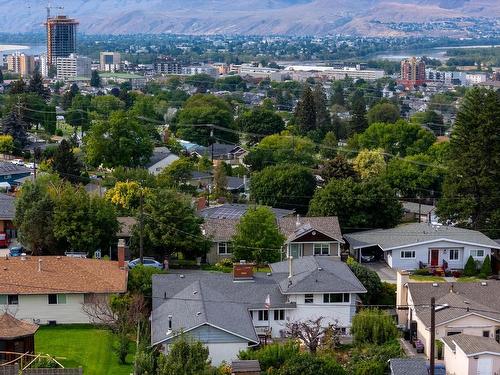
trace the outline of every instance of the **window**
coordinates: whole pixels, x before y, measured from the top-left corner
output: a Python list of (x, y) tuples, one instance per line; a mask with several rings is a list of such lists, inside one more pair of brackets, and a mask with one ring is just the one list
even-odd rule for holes
[(314, 255), (329, 255), (330, 253), (330, 244), (326, 243), (315, 243), (314, 246)]
[(308, 304), (314, 303), (314, 295), (312, 294), (305, 294), (305, 303)]
[(324, 303), (348, 303), (350, 300), (350, 294), (348, 293), (332, 293), (328, 294), (324, 294), (323, 297)]
[(268, 310), (258, 310), (258, 320), (261, 321), (265, 321), (269, 320), (269, 317)]
[(415, 258), (415, 251), (401, 251), (401, 258), (407, 258), (405, 259), (411, 258)]
[(285, 310), (274, 310), (274, 320), (277, 321), (281, 321), (285, 320)]
[(231, 250), (228, 243), (226, 242), (219, 242), (218, 245), (218, 254), (224, 255), (226, 254), (230, 254), (231, 252)]
[(18, 305), (18, 295), (0, 295), (0, 305)]
[(459, 254), (460, 250), (458, 249), (450, 249), (449, 252), (449, 260), (459, 260)]
[(483, 336), (483, 337), (488, 338), (490, 337), (490, 332), (488, 331), (484, 331), (482, 332)]
[(48, 304), (66, 304), (66, 295), (64, 294), (49, 294), (48, 297)]
[(484, 257), (484, 250), (480, 249), (476, 249), (478, 250), (470, 250), (470, 255), (473, 257)]

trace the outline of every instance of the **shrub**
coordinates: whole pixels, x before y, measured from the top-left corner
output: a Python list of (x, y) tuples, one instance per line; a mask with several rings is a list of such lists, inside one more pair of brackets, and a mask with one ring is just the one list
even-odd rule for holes
[(344, 369), (332, 358), (327, 356), (315, 356), (308, 353), (303, 353), (299, 355), (288, 359), (281, 368), (277, 371), (277, 375), (298, 375), (296, 374), (305, 375), (345, 375), (346, 373)]
[(388, 282), (382, 282), (382, 289), (379, 297), (379, 301), (378, 304), (383, 305), (395, 305), (396, 303), (396, 291), (397, 287), (396, 284), (386, 283)]
[(397, 337), (398, 332), (393, 320), (386, 312), (378, 309), (365, 309), (354, 316), (352, 323), (351, 332), (354, 337), (354, 342), (357, 344), (382, 344)]
[(481, 266), (479, 276), (482, 278), (486, 278), (492, 274), (492, 269), (490, 256), (488, 255), (487, 254)]
[(424, 268), (416, 270), (413, 273), (414, 275), (429, 276), (431, 275), (431, 273), (427, 268)]
[(266, 371), (271, 368), (278, 369), (289, 359), (299, 356), (300, 352), (300, 347), (295, 341), (289, 341), (284, 344), (275, 343), (256, 350), (249, 349), (245, 351), (240, 351), (237, 358), (244, 360), (259, 360), (262, 371)]
[(347, 261), (347, 264), (355, 275), (367, 290), (367, 293), (359, 295), (363, 303), (370, 304), (377, 303), (380, 295), (382, 291), (382, 283), (377, 273), (363, 266), (357, 262), (350, 256)]
[(464, 268), (463, 275), (464, 276), (469, 276), (467, 277), (474, 276), (477, 274), (477, 267), (475, 262), (472, 256), (469, 256), (469, 257)]
[(383, 375), (387, 373), (389, 359), (401, 357), (404, 354), (398, 341), (396, 340), (392, 340), (380, 345), (373, 344), (363, 345), (359, 345), (352, 351), (348, 368), (348, 373), (358, 375)]

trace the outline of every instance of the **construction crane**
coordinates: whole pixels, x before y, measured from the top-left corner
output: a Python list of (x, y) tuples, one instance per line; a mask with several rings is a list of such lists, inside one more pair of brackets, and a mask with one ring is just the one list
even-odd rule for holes
[(51, 8), (52, 9), (62, 10), (65, 8), (62, 6), (52, 6), (51, 7), (50, 2), (49, 2), (46, 7), (47, 15), (47, 19), (51, 18), (50, 17)]

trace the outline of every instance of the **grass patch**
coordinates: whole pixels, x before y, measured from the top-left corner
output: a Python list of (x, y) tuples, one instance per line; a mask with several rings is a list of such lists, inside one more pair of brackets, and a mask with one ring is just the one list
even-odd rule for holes
[(410, 280), (421, 282), (444, 282), (445, 280), (443, 277), (430, 275), (410, 275)]
[[(110, 331), (89, 325), (60, 325), (51, 327), (47, 326), (41, 326), (35, 336), (35, 351), (38, 353), (48, 354), (54, 357), (66, 367), (83, 367), (83, 374), (107, 375), (105, 374), (128, 375), (132, 373), (133, 353), (127, 355), (127, 365), (120, 365), (117, 357), (113, 350), (115, 339)], [(135, 347), (131, 341), (130, 348), (132, 353), (135, 349)]]
[(470, 276), (472, 277), (460, 277), (455, 280), (458, 282), (464, 283), (473, 282), (478, 282), (486, 280), (475, 276)]

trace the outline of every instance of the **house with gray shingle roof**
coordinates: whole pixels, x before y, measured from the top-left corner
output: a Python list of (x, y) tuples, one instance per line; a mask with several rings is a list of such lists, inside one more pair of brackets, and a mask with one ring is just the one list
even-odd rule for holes
[(483, 337), (464, 334), (458, 334), (442, 338), (444, 344), (444, 358), (447, 370), (447, 373), (458, 375), (470, 375), (468, 374), (483, 375), (500, 374), (500, 344), (492, 338)]
[[(344, 242), (337, 217), (310, 217), (286, 216), (294, 211), (290, 211), (271, 208), (276, 217), (276, 222), (279, 229), (286, 238), (282, 250), (282, 259), (292, 256), (296, 259), (301, 257), (315, 255), (336, 258), (340, 258), (341, 252), (340, 246)], [(223, 214), (219, 217), (212, 215), (204, 216), (212, 207), (201, 211), (202, 216), (207, 217), (203, 226), (204, 232), (214, 243), (206, 257), (207, 263), (213, 264), (225, 258), (231, 257), (231, 242), (240, 219), (250, 206), (245, 205), (245, 212), (237, 215)], [(244, 205), (225, 205), (230, 208), (222, 212), (229, 212), (232, 206), (244, 206)]]
[(253, 266), (245, 263), (235, 264), (233, 274), (217, 273), (200, 271), (195, 272), (160, 274), (153, 276), (153, 308), (151, 318), (151, 337), (152, 345), (160, 345), (167, 352), (169, 346), (182, 332), (198, 339), (208, 347), (213, 364), (217, 365), (224, 361), (229, 362), (236, 358), (239, 351), (259, 344), (261, 339), (283, 337), (286, 333), (286, 322), (324, 317), (322, 324), (337, 323), (347, 333), (349, 329), (359, 300), (358, 295), (367, 291), (344, 262), (321, 257), (304, 257), (299, 259), (271, 264), (271, 273), (253, 273)]
[(429, 373), (426, 365), (426, 361), (422, 358), (393, 358), (395, 359), (390, 359), (389, 364), (391, 375), (428, 375)]
[(445, 265), (450, 269), (463, 269), (470, 255), (477, 261), (482, 263), (487, 255), (496, 255), (500, 249), (500, 245), (479, 231), (471, 230), (455, 227), (422, 223), (413, 223), (400, 225), (390, 229), (379, 229), (353, 233), (343, 236), (349, 244), (351, 255), (361, 261), (363, 254), (376, 252), (392, 268), (402, 270), (418, 269), (420, 266), (441, 267)]
[(479, 282), (460, 282), (456, 283), (440, 282), (436, 283), (410, 282), (408, 272), (398, 272), (397, 303), (401, 308), (398, 315), (400, 324), (412, 329), (410, 334), (423, 342), (425, 354), (429, 355), (431, 342), (430, 341), (431, 313), (430, 301), (433, 296), (436, 304), (435, 312), (436, 340), (461, 333), (479, 337), (487, 337), (500, 342), (500, 280), (490, 280)]

